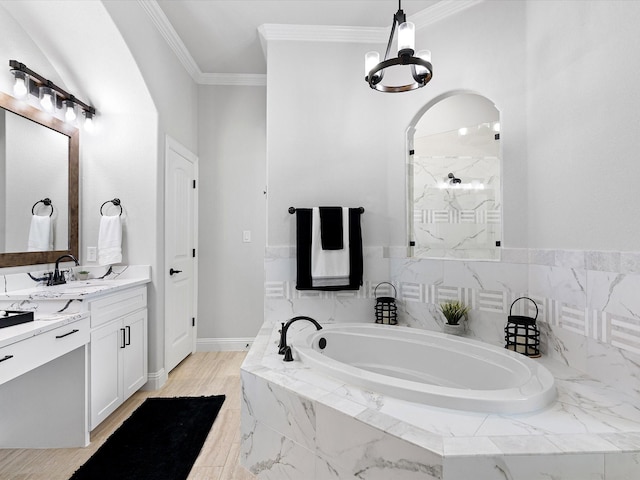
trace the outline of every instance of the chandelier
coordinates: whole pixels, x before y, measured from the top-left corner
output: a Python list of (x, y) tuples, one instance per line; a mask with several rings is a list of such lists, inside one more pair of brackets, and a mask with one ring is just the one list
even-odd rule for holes
[[(384, 58), (381, 63), (378, 51), (373, 51), (365, 53), (365, 79), (371, 88), (378, 91), (395, 93), (414, 90), (425, 86), (432, 78), (431, 52), (427, 50), (419, 50), (415, 56), (415, 24), (406, 21), (406, 16), (401, 7), (401, 0), (399, 0), (399, 8), (394, 16), (391, 31)], [(409, 66), (413, 82), (403, 85), (384, 85), (382, 82), (386, 68), (402, 65)], [(398, 24), (398, 56), (394, 58), (388, 58), (396, 29)]]

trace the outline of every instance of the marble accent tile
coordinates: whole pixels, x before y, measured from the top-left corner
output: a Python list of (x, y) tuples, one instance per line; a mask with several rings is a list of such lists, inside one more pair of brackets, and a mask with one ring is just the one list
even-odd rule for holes
[(606, 251), (588, 251), (586, 254), (586, 266), (588, 270), (611, 272), (620, 272), (621, 262), (621, 256), (620, 252)]
[(501, 248), (501, 263), (529, 264), (529, 250), (521, 248)]
[(556, 250), (552, 250), (530, 249), (529, 252), (529, 264), (536, 265), (555, 266), (556, 258)]
[(640, 273), (640, 252), (621, 252), (620, 257), (620, 273), (626, 274), (633, 273)]
[(586, 269), (586, 255), (584, 251), (564, 250), (556, 250), (555, 253), (555, 266), (562, 267), (562, 268), (579, 269), (583, 270)]

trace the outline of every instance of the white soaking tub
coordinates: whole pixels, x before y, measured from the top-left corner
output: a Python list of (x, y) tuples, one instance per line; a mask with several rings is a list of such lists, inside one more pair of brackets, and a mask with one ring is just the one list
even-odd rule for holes
[(556, 397), (554, 377), (547, 369), (528, 357), (505, 349), (469, 339), (436, 332), (405, 327), (358, 323), (324, 325), (322, 329), (307, 336), (305, 340), (292, 342), (294, 351), (302, 362), (327, 374), (364, 389), (406, 400), (450, 409), (496, 413), (523, 413), (541, 409), (553, 402)]

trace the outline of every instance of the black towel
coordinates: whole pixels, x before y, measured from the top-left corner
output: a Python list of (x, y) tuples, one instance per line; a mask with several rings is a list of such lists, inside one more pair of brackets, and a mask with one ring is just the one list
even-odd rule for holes
[(358, 290), (363, 283), (363, 255), (361, 225), (360, 219), (361, 213), (359, 208), (349, 208), (349, 233), (350, 267), (349, 285), (344, 286), (312, 287), (311, 266), (312, 209), (297, 208), (296, 213), (297, 283), (296, 290), (324, 290), (328, 291), (345, 290)]
[(320, 224), (321, 234), (321, 244), (323, 250), (341, 250), (344, 248), (343, 241), (343, 228), (342, 207), (319, 207)]

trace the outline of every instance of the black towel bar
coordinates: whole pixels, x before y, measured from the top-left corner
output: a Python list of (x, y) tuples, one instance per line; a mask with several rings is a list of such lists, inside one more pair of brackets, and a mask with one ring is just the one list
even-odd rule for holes
[[(294, 214), (296, 212), (296, 208), (294, 207), (289, 207), (288, 211), (290, 214)], [(359, 207), (358, 209), (361, 214), (364, 213), (365, 210), (364, 207)]]
[(107, 203), (111, 203), (115, 206), (119, 207), (120, 209), (120, 216), (122, 215), (123, 211), (120, 199), (116, 198), (114, 198), (103, 203), (100, 208), (100, 215), (103, 216), (103, 208)]
[(52, 202), (48, 197), (43, 199), (36, 202), (32, 207), (32, 215), (35, 215), (35, 208), (39, 203), (43, 203), (46, 206), (50, 206), (51, 208), (51, 212), (49, 216), (52, 216), (54, 210), (52, 204)]

